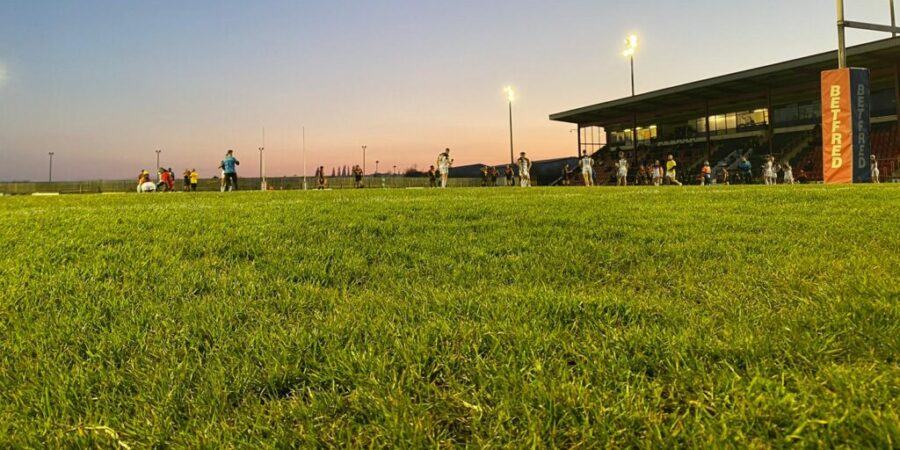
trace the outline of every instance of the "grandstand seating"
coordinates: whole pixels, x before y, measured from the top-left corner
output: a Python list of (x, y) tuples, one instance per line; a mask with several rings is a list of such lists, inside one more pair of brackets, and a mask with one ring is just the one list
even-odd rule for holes
[(878, 161), (882, 181), (894, 179), (898, 174), (898, 162), (900, 162), (900, 147), (897, 142), (897, 135), (898, 131), (896, 123), (886, 125), (873, 127), (872, 138), (872, 153)]
[[(872, 126), (872, 153), (879, 162), (882, 181), (889, 180), (898, 174), (898, 159), (900, 159), (900, 149), (897, 145), (897, 125), (893, 124)], [(822, 155), (823, 149), (821, 138), (817, 136), (806, 151), (801, 152), (794, 158), (793, 163), (795, 169), (801, 169), (805, 171), (809, 181), (821, 181), (823, 176), (823, 160)]]
[[(757, 137), (719, 141), (714, 144), (712, 155), (708, 155), (705, 141), (698, 140), (691, 144), (639, 146), (637, 150), (626, 151), (626, 155), (632, 166), (629, 175), (629, 182), (634, 183), (637, 176), (637, 168), (642, 164), (650, 165), (657, 160), (664, 163), (667, 154), (673, 154), (679, 163), (679, 180), (693, 184), (704, 161), (709, 160), (714, 168), (714, 177), (718, 176), (721, 167), (727, 167), (734, 174), (741, 157), (747, 157), (754, 166), (754, 176), (759, 176), (765, 159), (771, 153), (768, 142), (760, 143)], [(813, 130), (778, 134), (773, 137), (772, 145), (773, 153), (777, 161), (790, 161), (797, 179), (804, 182), (816, 182), (822, 180), (823, 169), (821, 132), (817, 128)], [(879, 161), (882, 181), (900, 178), (900, 146), (897, 142), (898, 128), (895, 123), (872, 126), (872, 152)], [(598, 185), (615, 184), (615, 178), (617, 153), (611, 146), (606, 146), (593, 155), (595, 160), (596, 181)], [(577, 171), (572, 178), (573, 185), (583, 185), (577, 166), (572, 168)]]

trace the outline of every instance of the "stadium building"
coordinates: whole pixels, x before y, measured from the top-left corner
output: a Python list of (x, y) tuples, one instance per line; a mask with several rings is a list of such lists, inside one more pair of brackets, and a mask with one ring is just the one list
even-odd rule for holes
[[(779, 161), (791, 161), (795, 175), (810, 181), (822, 180), (821, 100), (820, 75), (822, 71), (836, 68), (838, 57), (835, 51), (673, 87), (551, 115), (550, 120), (578, 124), (578, 153), (589, 152), (599, 161), (598, 180), (605, 181), (612, 177), (616, 152), (624, 150), (633, 167), (663, 159), (669, 153), (674, 154), (679, 163), (683, 180), (692, 183), (706, 159), (716, 167), (735, 167), (743, 155), (750, 159), (757, 173), (765, 156), (772, 155)], [(900, 37), (847, 48), (849, 67), (869, 68), (871, 75), (872, 125), (872, 152), (878, 158), (883, 181), (900, 177), (900, 136), (897, 131), (900, 114)]]

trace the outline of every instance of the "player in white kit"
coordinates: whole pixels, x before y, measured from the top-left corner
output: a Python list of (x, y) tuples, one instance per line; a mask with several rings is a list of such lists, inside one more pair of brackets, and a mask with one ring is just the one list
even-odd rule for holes
[(594, 175), (593, 162), (593, 158), (585, 152), (579, 163), (581, 166), (583, 180), (586, 187), (590, 187), (594, 185), (593, 179)]
[(769, 156), (764, 164), (763, 169), (763, 174), (766, 185), (777, 185), (777, 174), (776, 170), (773, 156)]
[(628, 162), (625, 157), (624, 152), (619, 152), (619, 159), (616, 164), (617, 170), (617, 185), (623, 187), (627, 186)]
[(783, 183), (786, 184), (791, 185), (795, 184), (795, 179), (794, 179), (792, 167), (788, 161), (784, 161), (781, 166), (783, 173)]
[(444, 152), (439, 155), (437, 162), (438, 170), (440, 174), (441, 180), (441, 188), (446, 188), (448, 184), (449, 174), (450, 168), (452, 167), (453, 161), (450, 157), (450, 150), (448, 147)]
[(655, 163), (651, 169), (651, 176), (652, 182), (654, 186), (659, 186), (662, 184), (664, 177), (664, 170), (659, 160), (656, 160)]
[(521, 187), (531, 187), (531, 176), (530, 178), (531, 161), (526, 157), (526, 153), (522, 152), (517, 162), (519, 169)]
[(871, 169), (871, 173), (872, 183), (876, 184), (880, 184), (880, 172), (875, 154), (870, 156)]

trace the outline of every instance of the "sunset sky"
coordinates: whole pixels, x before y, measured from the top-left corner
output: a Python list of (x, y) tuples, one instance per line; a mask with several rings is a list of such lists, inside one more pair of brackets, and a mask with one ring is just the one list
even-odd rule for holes
[[(625, 2), (566, 0), (485, 1), (481, 0), (274, 1), (182, 0), (3, 0), (0, 4), (0, 181), (47, 179), (47, 152), (55, 151), (54, 179), (122, 179), (155, 165), (155, 148), (161, 148), (163, 165), (179, 171), (192, 167), (211, 177), (225, 150), (235, 148), (244, 176), (258, 173), (258, 151), (265, 126), (268, 175), (302, 174), (301, 125), (307, 128), (308, 169), (361, 163), (361, 145), (368, 145), (368, 167), (428, 167), (442, 148), (452, 147), (457, 164), (504, 162), (508, 157), (508, 118), (504, 86), (513, 85), (519, 94), (515, 107), (517, 151), (527, 151), (535, 159), (574, 155), (576, 138), (569, 125), (548, 121), (549, 114), (629, 95), (628, 66), (622, 55), (624, 37), (633, 32), (642, 38), (636, 64), (637, 90), (642, 92), (834, 49), (836, 42), (834, 2), (818, 0), (703, 1), (635, 0)], [(848, 1), (848, 19), (888, 23), (887, 0)], [(850, 44), (884, 38), (881, 34), (849, 31)]]

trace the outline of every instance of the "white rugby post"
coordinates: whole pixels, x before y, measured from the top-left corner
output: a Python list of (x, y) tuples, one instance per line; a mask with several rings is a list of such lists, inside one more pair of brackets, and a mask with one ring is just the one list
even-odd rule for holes
[(265, 147), (265, 129), (263, 126), (262, 133), (262, 146), (258, 149), (260, 153), (260, 164), (259, 168), (260, 172), (260, 186), (262, 191), (267, 191), (267, 184), (265, 179), (264, 166), (264, 161), (263, 154)]
[(159, 172), (160, 164), (160, 155), (162, 151), (161, 149), (157, 149), (155, 150), (156, 156), (156, 166), (154, 170), (157, 174), (157, 182), (161, 182), (161, 173)]
[(365, 176), (366, 168), (366, 155), (367, 145), (363, 145), (361, 146), (362, 150), (363, 173)]
[(844, 7), (844, 0), (837, 0), (836, 4), (837, 8), (838, 48), (838, 67), (842, 69), (847, 67), (847, 62), (845, 32), (847, 28), (851, 28), (890, 33), (895, 37), (900, 33), (900, 28), (897, 27), (895, 13), (894, 0), (889, 0), (891, 20), (891, 25), (881, 25), (861, 22), (849, 21), (845, 20)]
[(53, 158), (55, 154), (55, 152), (50, 152), (48, 153), (49, 157), (49, 174), (48, 181), (51, 182), (53, 181)]

